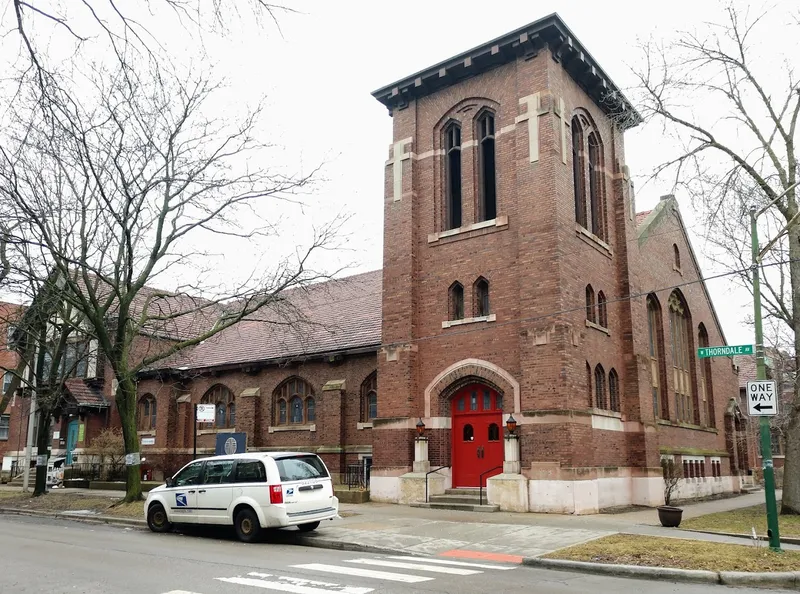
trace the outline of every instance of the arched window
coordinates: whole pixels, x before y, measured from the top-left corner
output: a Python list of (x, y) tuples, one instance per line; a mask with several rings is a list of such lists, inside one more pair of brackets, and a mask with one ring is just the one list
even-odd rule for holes
[(482, 317), (490, 315), (489, 294), (489, 283), (485, 278), (481, 277), (474, 284), (474, 317)]
[(602, 166), (602, 149), (597, 132), (593, 132), (588, 135), (589, 168), (588, 172), (590, 188), (590, 210), (592, 221), (592, 233), (603, 240), (606, 236), (605, 227), (605, 215), (604, 194)]
[(619, 383), (617, 372), (612, 368), (609, 373), (608, 381), (610, 410), (617, 412), (620, 412)]
[(216, 410), (214, 428), (218, 429), (235, 427), (235, 401), (233, 393), (225, 386), (221, 384), (217, 384), (208, 390), (201, 399), (201, 403), (210, 404), (215, 404)]
[(463, 429), (463, 441), (470, 442), (474, 440), (474, 430), (471, 424), (466, 424)]
[(445, 131), (446, 163), (446, 190), (445, 229), (452, 229), (459, 228), (462, 223), (462, 183), (461, 160), (461, 127), (453, 122)]
[(378, 403), (377, 392), (377, 371), (373, 371), (361, 384), (361, 412), (360, 417), (363, 422), (370, 422), (377, 417), (377, 407)]
[(460, 320), (464, 318), (464, 290), (462, 285), (458, 282), (454, 282), (450, 287), (448, 292), (449, 294), (449, 320)]
[(493, 113), (485, 112), (479, 118), (477, 122), (479, 145), (478, 153), (480, 182), (479, 206), (477, 220), (482, 221), (496, 219), (496, 194), (495, 119)]
[(591, 285), (587, 285), (585, 290), (586, 302), (586, 319), (592, 323), (596, 322), (595, 307), (595, 296), (594, 291)]
[(595, 382), (595, 407), (602, 409), (607, 409), (605, 382), (605, 373), (602, 365), (598, 364), (595, 368), (594, 376)]
[(678, 247), (677, 244), (673, 244), (674, 262), (674, 267), (678, 270), (682, 269), (681, 268), (680, 252)]
[(659, 418), (669, 419), (668, 400), (663, 395), (662, 390), (665, 383), (666, 375), (663, 351), (663, 332), (661, 320), (661, 309), (657, 299), (654, 295), (648, 295), (646, 302), (647, 306), (648, 331), (651, 383), (651, 389), (653, 401), (654, 417)]
[[(699, 388), (701, 403), (704, 413), (703, 419), (707, 427), (716, 427), (715, 411), (713, 395), (713, 388), (711, 366), (711, 358), (705, 358), (698, 361), (699, 375)], [(700, 323), (698, 331), (698, 347), (710, 347), (708, 335), (704, 325)]]
[(588, 405), (591, 409), (593, 407), (592, 386), (592, 370), (591, 366), (587, 360), (586, 365), (587, 392), (588, 400)]
[(586, 221), (586, 208), (585, 185), (583, 169), (583, 134), (581, 124), (577, 115), (572, 120), (571, 126), (572, 140), (572, 158), (575, 210), (575, 219), (578, 224), (585, 228), (587, 226)]
[(608, 328), (607, 309), (607, 304), (606, 299), (604, 294), (601, 290), (597, 295), (598, 317), (598, 324), (604, 328)]
[(693, 349), (691, 344), (690, 319), (688, 308), (678, 291), (673, 291), (669, 299), (669, 313), (671, 337), (671, 348), (673, 371), (673, 378), (676, 412), (678, 422), (696, 423), (692, 392), (691, 353)]
[(305, 381), (296, 377), (287, 380), (276, 389), (273, 395), (274, 400), (275, 420), (276, 425), (297, 424), (307, 424), (315, 421), (315, 402), (313, 388)]
[(137, 414), (137, 426), (139, 431), (154, 431), (156, 427), (157, 412), (156, 407), (156, 398), (151, 394), (146, 394), (139, 399)]
[(499, 441), (500, 435), (499, 427), (496, 423), (491, 423), (488, 428), (488, 441)]
[[(574, 116), (571, 122), (572, 140), (572, 159), (575, 206), (575, 219), (578, 224), (602, 240), (607, 240), (607, 223), (605, 199), (605, 182), (603, 144), (600, 136), (586, 112), (580, 112)], [(587, 205), (587, 183), (589, 196)]]

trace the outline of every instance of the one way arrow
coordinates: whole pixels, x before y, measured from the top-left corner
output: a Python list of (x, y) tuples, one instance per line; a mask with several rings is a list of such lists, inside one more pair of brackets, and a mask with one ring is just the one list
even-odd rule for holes
[(772, 410), (774, 406), (770, 405), (763, 405), (759, 403), (752, 407), (759, 412), (763, 410)]

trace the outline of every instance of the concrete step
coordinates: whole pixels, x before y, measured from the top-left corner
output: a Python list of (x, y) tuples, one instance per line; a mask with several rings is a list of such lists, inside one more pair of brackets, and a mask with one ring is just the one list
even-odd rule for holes
[(411, 507), (434, 509), (481, 512), (495, 512), (499, 511), (499, 506), (486, 504), (482, 505), (475, 504), (455, 503), (443, 503), (431, 502), (427, 503), (422, 502), (418, 503), (410, 503)]
[[(450, 495), (444, 494), (446, 495), (432, 495), (428, 498), (430, 502), (441, 503), (451, 503), (474, 504), (480, 504), (480, 499), (478, 495), (473, 496), (471, 495), (466, 496)], [(483, 502), (486, 502), (486, 493), (483, 494)]]
[[(473, 496), (478, 497), (481, 489), (475, 488), (451, 488), (445, 490), (445, 495), (469, 496)], [(485, 487), (483, 490), (484, 496), (485, 496), (486, 491)]]

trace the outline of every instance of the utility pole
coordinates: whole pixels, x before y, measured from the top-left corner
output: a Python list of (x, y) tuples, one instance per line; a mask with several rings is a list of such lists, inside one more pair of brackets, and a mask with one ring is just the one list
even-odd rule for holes
[[(769, 416), (759, 416), (762, 463), (762, 468), (764, 480), (768, 527), (768, 536), (770, 549), (774, 551), (781, 551), (772, 454), (771, 434)], [(765, 351), (763, 341), (763, 330), (762, 325), (760, 283), (759, 272), (760, 258), (757, 224), (757, 217), (763, 210), (759, 211), (753, 205), (750, 210), (751, 226), (752, 274), (754, 305), (755, 348), (757, 371), (757, 380), (766, 380)]]

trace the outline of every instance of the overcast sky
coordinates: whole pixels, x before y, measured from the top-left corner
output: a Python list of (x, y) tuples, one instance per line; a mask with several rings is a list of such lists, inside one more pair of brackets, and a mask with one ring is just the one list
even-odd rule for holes
[[(629, 68), (641, 62), (636, 43), (641, 39), (670, 37), (679, 29), (703, 29), (707, 21), (720, 20), (720, 4), (705, 0), (675, 0), (665, 3), (619, 0), (612, 4), (583, 0), (562, 0), (556, 3), (511, 0), (496, 0), (489, 4), (463, 0), (409, 0), (393, 3), (359, 1), (299, 0), (286, 3), (299, 13), (279, 15), (280, 33), (273, 24), (244, 22), (223, 39), (211, 35), (187, 41), (186, 36), (172, 34), (176, 29), (158, 31), (172, 51), (197, 64), (213, 65), (217, 74), (225, 75), (228, 88), (218, 107), (224, 115), (227, 102), (246, 103), (266, 95), (267, 107), (263, 128), (268, 140), (281, 146), (274, 155), (276, 167), (307, 169), (325, 161), (324, 180), (304, 212), (295, 211), (292, 216), (323, 219), (341, 211), (352, 213), (350, 246), (356, 251), (346, 257), (355, 261), (353, 272), (378, 269), (382, 264), (383, 170), (392, 138), (391, 120), (385, 108), (370, 95), (371, 91), (435, 63), (556, 11), (619, 87), (626, 89), (635, 83)], [(654, 166), (673, 156), (674, 147), (663, 139), (657, 126), (636, 128), (626, 135), (626, 161), (637, 180), (637, 211), (653, 208), (661, 194), (673, 191), (668, 182), (642, 183)], [(753, 308), (746, 291), (731, 292), (729, 280), (708, 282), (729, 344), (752, 343), (752, 330), (740, 322)], [(713, 272), (704, 258), (703, 231), (684, 196), (678, 195), (685, 221), (690, 228), (694, 248), (707, 275)], [(261, 256), (246, 249), (232, 252), (221, 247), (217, 266), (226, 271), (234, 267), (247, 268)], [(796, 9), (796, 2), (770, 2), (780, 15)], [(293, 222), (286, 220), (285, 245), (291, 246)], [(758, 10), (763, 4), (738, 2)]]

